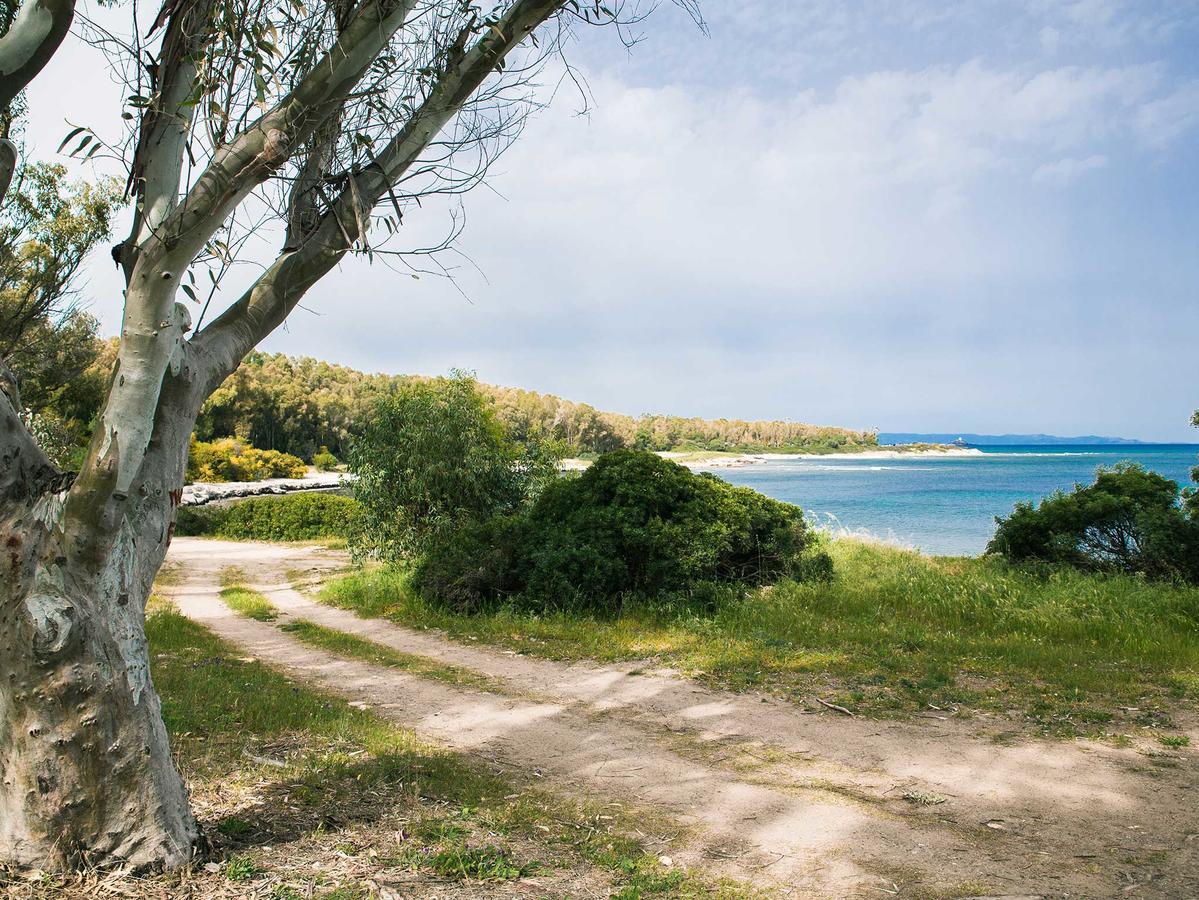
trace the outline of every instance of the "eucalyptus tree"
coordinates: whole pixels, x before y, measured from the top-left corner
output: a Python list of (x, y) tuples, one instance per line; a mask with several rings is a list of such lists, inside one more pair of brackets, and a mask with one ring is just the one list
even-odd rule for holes
[[(312, 286), (350, 253), (385, 254), (372, 235), (397, 232), (424, 195), (460, 193), (479, 183), (494, 155), (516, 137), (536, 98), (531, 79), (577, 23), (629, 22), (619, 11), (571, 0), (167, 0), (152, 22), (138, 21), (136, 4), (122, 34), (85, 21), (85, 35), (107, 50), (130, 84), (128, 105), (111, 113), (129, 126), (125, 143), (116, 145), (83, 128), (67, 135), (66, 150), (125, 160), (134, 210), (131, 232), (112, 252), (125, 277), (124, 309), (114, 375), (85, 461), (77, 475), (57, 471), (19, 420), (16, 385), (5, 377), (0, 392), (0, 532), (4, 571), (0, 600), (0, 859), (54, 870), (77, 865), (177, 866), (191, 858), (199, 836), (180, 776), (172, 762), (157, 697), (151, 685), (143, 623), (145, 602), (170, 540), (190, 433), (202, 403), (251, 349), (286, 318)], [(0, 46), (1, 100), (7, 103), (59, 41), (72, 6), (67, 0), (27, 0)], [(242, 293), (223, 301), (222, 280), (251, 235), (279, 235), (279, 249)], [(191, 307), (202, 303), (200, 320), (193, 331)]]

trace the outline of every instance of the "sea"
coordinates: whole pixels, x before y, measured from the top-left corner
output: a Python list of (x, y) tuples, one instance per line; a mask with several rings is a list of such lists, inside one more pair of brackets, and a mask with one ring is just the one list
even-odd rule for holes
[(995, 530), (995, 517), (1007, 515), (1018, 501), (1036, 501), (1056, 490), (1092, 481), (1097, 468), (1125, 461), (1136, 462), (1182, 484), (1190, 484), (1190, 469), (1199, 463), (1199, 444), (1140, 444), (1136, 445), (1054, 445), (982, 447), (979, 455), (939, 457), (924, 455), (884, 459), (829, 456), (812, 459), (778, 459), (738, 468), (712, 469), (719, 477), (802, 507), (811, 521), (833, 533), (875, 539), (937, 555), (981, 555)]

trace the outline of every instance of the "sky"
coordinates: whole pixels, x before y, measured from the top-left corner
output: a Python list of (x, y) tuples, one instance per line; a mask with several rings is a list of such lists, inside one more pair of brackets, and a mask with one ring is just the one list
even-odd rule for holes
[[(787, 0), (706, 0), (707, 33), (667, 2), (636, 28), (642, 40), (629, 50), (611, 29), (580, 29), (567, 54), (587, 84), (587, 102), (567, 84), (494, 168), (488, 184), (465, 198), (466, 226), (455, 253), (442, 258), (454, 280), (353, 258), (321, 282), (263, 349), (317, 357), (371, 371), (436, 374), (466, 368), (485, 381), (551, 392), (613, 411), (792, 420), (894, 431), (1101, 434), (1165, 441), (1199, 441), (1189, 423), (1199, 391), (1199, 3), (1104, 0)], [(72, 40), (30, 90), (29, 143), (48, 159), (71, 124), (104, 125), (121, 98), (94, 52)], [(105, 249), (89, 262), (81, 292), (108, 334), (119, 327), (120, 283)], [(414, 247), (446, 228), (446, 212), (434, 207), (405, 221)]]

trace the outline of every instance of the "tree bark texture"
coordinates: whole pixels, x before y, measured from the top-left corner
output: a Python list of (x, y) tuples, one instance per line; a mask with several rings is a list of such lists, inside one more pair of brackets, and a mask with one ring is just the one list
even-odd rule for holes
[(0, 472), (0, 546), (3, 552), (0, 581), (0, 860), (52, 870), (82, 866), (175, 867), (190, 860), (200, 832), (189, 810), (186, 790), (171, 757), (159, 701), (150, 677), (143, 613), (153, 580), (166, 551), (184, 469), (186, 442), (199, 404), (185, 376), (171, 376), (162, 390), (172, 412), (158, 414), (150, 446), (126, 499), (114, 503), (102, 501), (98, 527), (79, 528), (80, 514), (95, 522), (96, 509), (86, 509), (112, 480), (104, 458), (65, 492), (65, 478), (42, 456), (19, 421), (9, 396), (0, 395)]

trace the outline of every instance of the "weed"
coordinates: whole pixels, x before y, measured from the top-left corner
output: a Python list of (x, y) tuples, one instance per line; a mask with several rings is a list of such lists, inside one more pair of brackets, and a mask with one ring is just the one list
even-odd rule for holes
[(268, 622), (277, 618), (278, 613), (271, 602), (259, 592), (241, 586), (229, 586), (221, 588), (220, 595), (223, 601), (232, 609), (240, 614), (257, 621)]
[(225, 875), (229, 880), (238, 882), (251, 880), (262, 874), (262, 870), (249, 856), (242, 854), (230, 856), (225, 865)]
[(904, 800), (917, 805), (939, 805), (945, 803), (947, 798), (937, 794), (914, 789), (911, 789), (904, 792), (901, 796)]

